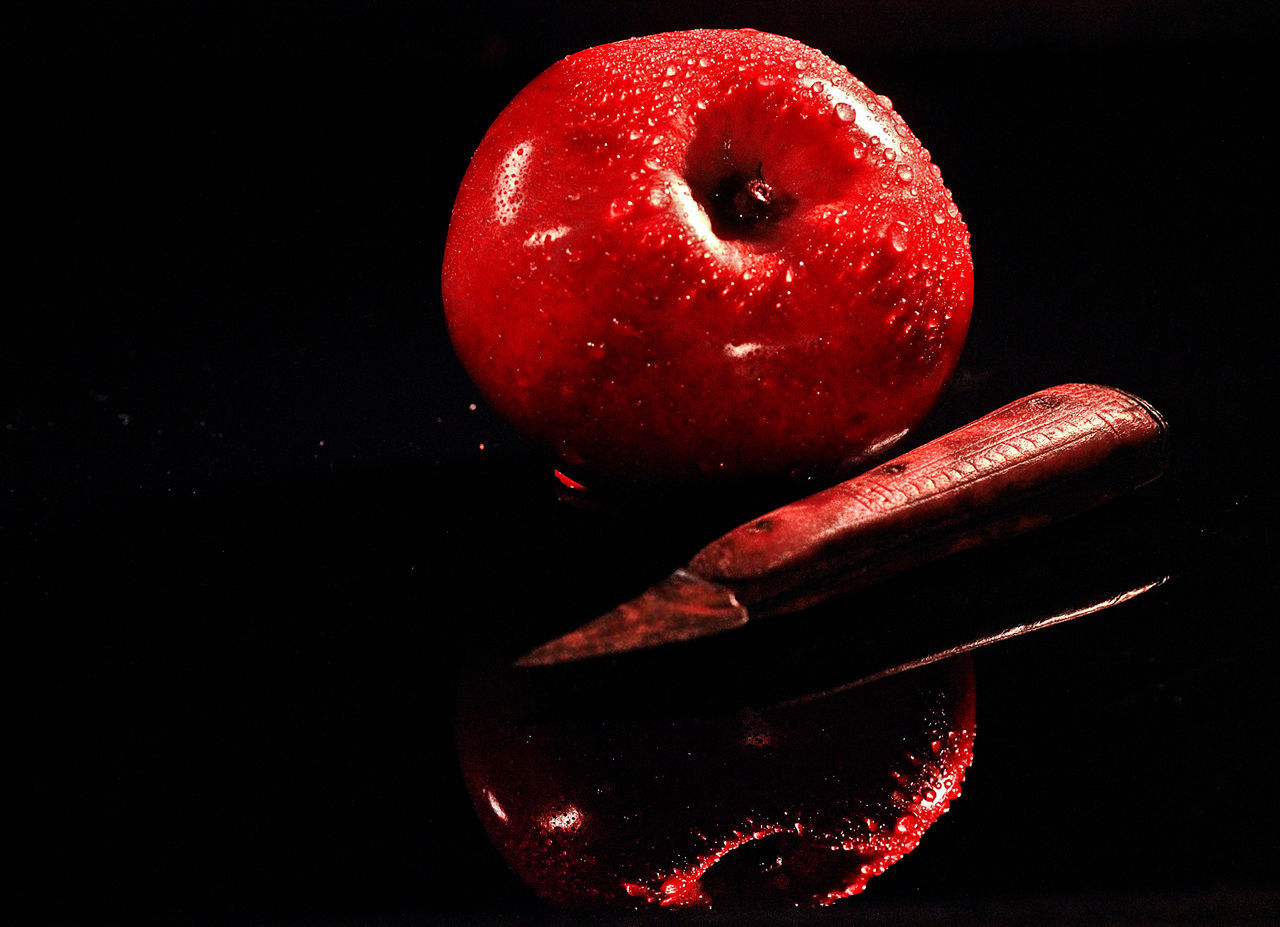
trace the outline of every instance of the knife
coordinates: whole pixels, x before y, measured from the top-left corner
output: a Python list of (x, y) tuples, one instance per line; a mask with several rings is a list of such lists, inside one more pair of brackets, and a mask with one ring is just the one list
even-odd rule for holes
[(1067, 384), (1033, 393), (858, 476), (749, 521), (707, 545), (666, 579), (602, 616), (523, 655), (515, 664), (524, 667), (546, 666), (670, 644), (742, 627), (749, 621), (800, 611), (881, 579), (959, 551), (1017, 535), (1102, 504), (1156, 479), (1167, 466), (1167, 423), (1148, 402), (1122, 390), (1091, 384)]

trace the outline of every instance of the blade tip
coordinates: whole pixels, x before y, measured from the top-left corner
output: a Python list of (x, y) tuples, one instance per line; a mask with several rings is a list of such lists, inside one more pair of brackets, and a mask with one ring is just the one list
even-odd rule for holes
[(518, 658), (513, 662), (513, 666), (520, 668), (526, 668), (548, 666), (558, 661), (554, 653), (547, 653), (547, 648), (539, 647)]

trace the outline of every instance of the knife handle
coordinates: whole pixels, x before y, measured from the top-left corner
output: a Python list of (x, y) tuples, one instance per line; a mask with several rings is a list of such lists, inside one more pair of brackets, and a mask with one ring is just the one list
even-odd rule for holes
[(1101, 504), (1160, 476), (1166, 465), (1166, 422), (1147, 402), (1117, 389), (1089, 384), (1067, 384), (1034, 393), (847, 481), (754, 519), (709, 544), (692, 559), (687, 570), (729, 588), (753, 616), (793, 612), (896, 572), (966, 549), (1018, 534)]

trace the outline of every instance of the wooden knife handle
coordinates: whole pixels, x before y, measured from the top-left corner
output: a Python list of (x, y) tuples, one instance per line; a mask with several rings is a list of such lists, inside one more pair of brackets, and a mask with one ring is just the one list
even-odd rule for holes
[(1087, 384), (1067, 384), (1032, 394), (843, 483), (759, 517), (716, 540), (695, 555), (688, 570), (727, 587), (754, 616), (781, 613), (807, 607), (846, 590), (954, 552), (1027, 531), (1107, 501), (1158, 477), (1165, 467), (1167, 426), (1161, 415), (1145, 401), (1117, 389)]

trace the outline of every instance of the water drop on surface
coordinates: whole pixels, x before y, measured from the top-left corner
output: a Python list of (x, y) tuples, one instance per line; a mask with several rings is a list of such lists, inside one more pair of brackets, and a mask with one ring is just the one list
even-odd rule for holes
[(899, 221), (891, 224), (889, 231), (889, 238), (890, 244), (895, 252), (902, 253), (907, 250), (909, 238), (909, 230), (905, 223)]
[(837, 103), (834, 108), (836, 116), (840, 121), (847, 122), (854, 122), (856, 118), (856, 113), (854, 108), (851, 104), (842, 101)]

